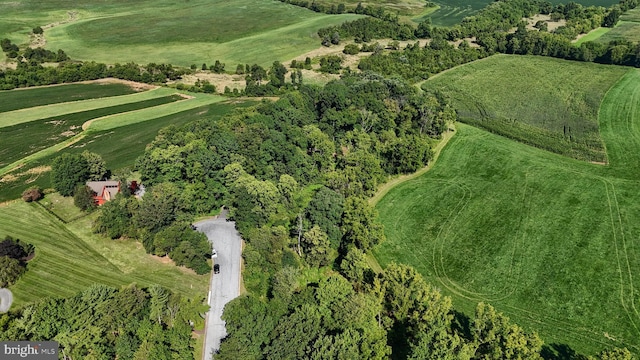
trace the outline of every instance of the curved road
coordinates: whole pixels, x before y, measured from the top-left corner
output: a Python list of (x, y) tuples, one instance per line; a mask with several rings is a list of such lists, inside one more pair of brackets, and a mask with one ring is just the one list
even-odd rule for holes
[(210, 289), (208, 299), (210, 308), (205, 321), (205, 336), (203, 356), (203, 360), (212, 360), (212, 352), (219, 350), (220, 340), (226, 336), (225, 322), (221, 318), (225, 304), (240, 295), (241, 249), (241, 239), (235, 228), (235, 222), (227, 221), (224, 211), (217, 219), (205, 220), (194, 224), (199, 232), (204, 233), (217, 251), (218, 257), (213, 261), (221, 266), (218, 274), (211, 272)]

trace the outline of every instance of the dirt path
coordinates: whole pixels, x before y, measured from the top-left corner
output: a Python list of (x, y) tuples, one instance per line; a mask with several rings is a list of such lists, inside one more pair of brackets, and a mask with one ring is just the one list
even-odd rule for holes
[[(67, 14), (68, 18), (64, 20), (48, 24), (40, 27), (45, 31), (54, 27), (64, 24), (76, 21), (78, 18), (78, 11), (68, 11)], [(29, 47), (34, 48), (42, 47), (46, 46), (46, 39), (43, 32), (43, 34), (31, 34), (30, 44)]]

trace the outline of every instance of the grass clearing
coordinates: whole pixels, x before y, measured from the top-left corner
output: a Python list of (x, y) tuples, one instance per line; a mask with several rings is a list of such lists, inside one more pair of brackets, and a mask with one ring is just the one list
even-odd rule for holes
[(458, 124), (458, 134), (450, 141), (431, 171), (417, 178), (402, 183), (390, 191), (376, 206), (388, 240), (375, 249), (374, 254), (383, 267), (394, 261), (410, 264), (453, 299), (456, 306), (471, 316), (478, 301), (490, 303), (526, 329), (538, 331), (546, 344), (564, 344), (581, 353), (593, 354), (607, 347), (624, 346), (636, 353), (640, 352), (640, 305), (637, 293), (640, 283), (636, 275), (640, 270), (640, 222), (640, 198), (637, 189), (640, 184), (640, 109), (640, 70), (629, 71), (605, 94), (599, 114), (602, 135), (606, 143), (610, 163), (607, 167), (586, 163), (534, 148), (464, 124)]
[(56, 144), (62, 140), (76, 135), (82, 132), (82, 126), (85, 122), (110, 115), (129, 112), (183, 100), (180, 95), (173, 95), (132, 103), (107, 107), (81, 112), (62, 115), (1, 128), (0, 129), (0, 137), (3, 141), (3, 146), (0, 150), (0, 168)]
[(449, 96), (462, 121), (523, 142), (544, 149), (587, 161), (606, 162), (606, 156), (598, 128), (597, 112), (604, 94), (627, 70), (627, 68), (569, 61), (544, 57), (527, 56), (497, 55), (479, 61), (463, 65), (434, 77), (421, 85), (424, 90), (439, 89)]
[(69, 84), (31, 88), (27, 89), (23, 88), (7, 91), (0, 91), (0, 113), (21, 109), (66, 102), (109, 97), (137, 93), (131, 87), (124, 84), (112, 83), (114, 84)]
[(612, 30), (612, 28), (604, 27), (599, 27), (583, 35), (579, 35), (577, 39), (573, 42), (576, 46), (580, 46), (580, 44), (581, 44), (588, 41), (594, 41), (598, 39), (604, 35), (605, 34)]
[(39, 205), (16, 202), (9, 205), (0, 207), (0, 237), (10, 235), (35, 245), (37, 255), (29, 263), (27, 272), (11, 289), (14, 296), (14, 307), (45, 297), (68, 297), (84, 289), (95, 282), (117, 287), (133, 283), (143, 286), (158, 284), (193, 298), (206, 297), (209, 275), (199, 275), (168, 264), (161, 263), (145, 253), (141, 244), (128, 240), (111, 240), (89, 233), (94, 216), (87, 216), (66, 225), (61, 222)]

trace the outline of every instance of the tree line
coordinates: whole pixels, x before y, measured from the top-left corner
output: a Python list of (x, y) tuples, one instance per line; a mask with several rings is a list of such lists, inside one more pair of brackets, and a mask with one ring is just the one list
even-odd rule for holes
[[(8, 39), (2, 39), (0, 43), (1, 48), (9, 58), (15, 58), (17, 62), (16, 68), (0, 69), (0, 90), (8, 90), (16, 88), (93, 80), (110, 77), (146, 83), (165, 83), (170, 80), (175, 80), (190, 71), (174, 67), (170, 64), (162, 64), (150, 63), (146, 65), (139, 65), (132, 62), (124, 64), (107, 65), (102, 63), (73, 61), (61, 50), (54, 52), (41, 48), (33, 48), (27, 47), (22, 51)], [(41, 65), (45, 62), (54, 62), (59, 64), (54, 67)]]

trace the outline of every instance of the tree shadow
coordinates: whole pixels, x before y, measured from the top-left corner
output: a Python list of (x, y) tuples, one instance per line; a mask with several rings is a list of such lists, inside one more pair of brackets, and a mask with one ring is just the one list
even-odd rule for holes
[(578, 353), (573, 349), (569, 346), (565, 344), (558, 344), (555, 343), (551, 344), (542, 346), (541, 354), (542, 358), (546, 360), (587, 360), (587, 357), (583, 355)]
[(452, 321), (452, 326), (453, 330), (468, 340), (472, 342), (473, 338), (471, 332), (471, 318), (459, 311), (453, 310), (454, 317)]

